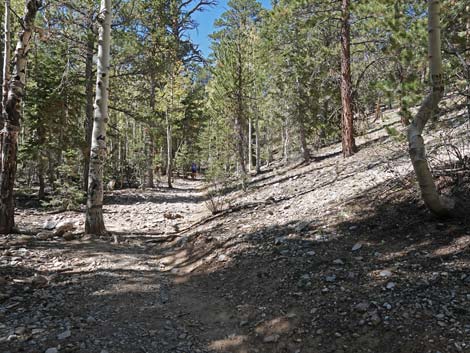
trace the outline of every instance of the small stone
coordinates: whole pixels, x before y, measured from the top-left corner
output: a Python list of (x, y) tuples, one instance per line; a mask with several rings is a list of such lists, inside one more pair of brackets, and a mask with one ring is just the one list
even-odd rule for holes
[(385, 308), (388, 310), (390, 310), (392, 307), (392, 305), (388, 303), (384, 303), (383, 306)]
[(342, 334), (338, 332), (336, 332), (335, 335), (337, 337), (342, 337)]
[(333, 262), (334, 264), (339, 265), (344, 265), (344, 262), (340, 259), (335, 259)]
[(317, 335), (321, 335), (325, 332), (324, 331), (323, 329), (320, 329), (316, 330), (316, 332)]
[(373, 313), (370, 318), (370, 320), (372, 324), (372, 325), (377, 326), (379, 323), (380, 325), (381, 320), (380, 316), (376, 313)]
[(442, 327), (444, 327), (448, 325), (446, 323), (442, 321), (438, 321), (437, 324)]
[(43, 227), (43, 229), (50, 230), (54, 229), (56, 227), (57, 223), (57, 221), (53, 219), (48, 219), (44, 222)]
[(220, 262), (224, 262), (228, 260), (228, 257), (226, 255), (222, 254), (218, 256), (218, 261)]
[(57, 335), (57, 337), (59, 340), (63, 340), (70, 337), (71, 335), (71, 331), (69, 330), (67, 330), (61, 333), (62, 334)]
[(37, 234), (36, 237), (39, 240), (47, 240), (53, 237), (53, 233), (49, 231), (42, 231)]
[(357, 229), (359, 227), (357, 225), (353, 225), (349, 227), (349, 231), (350, 229), (352, 231)]
[(25, 327), (21, 326), (22, 327), (17, 327), (15, 330), (15, 334), (21, 335), (25, 333), (26, 329)]
[(50, 348), (49, 348), (44, 352), (47, 353), (58, 353), (58, 349), (54, 347)]
[(65, 232), (62, 236), (64, 240), (69, 241), (70, 241), (75, 239), (75, 235), (72, 232), (68, 231), (69, 232)]
[(272, 335), (264, 337), (263, 342), (266, 343), (273, 343), (277, 342), (280, 336), (278, 335)]
[(276, 237), (274, 241), (275, 246), (276, 245), (280, 245), (285, 242), (285, 238), (283, 237)]
[(239, 325), (240, 327), (244, 327), (244, 326), (248, 325), (249, 322), (245, 320), (244, 320), (240, 322)]
[(357, 251), (362, 248), (362, 244), (361, 243), (358, 243), (354, 244), (354, 245), (351, 250), (353, 251)]
[(316, 252), (315, 254), (315, 251), (310, 251), (306, 252), (306, 255), (311, 256), (315, 256)]
[(366, 312), (368, 309), (370, 305), (368, 302), (360, 302), (362, 303), (358, 303), (354, 308), (356, 311), (361, 312)]
[(37, 287), (43, 287), (47, 285), (48, 284), (48, 280), (46, 277), (39, 275), (35, 275), (32, 279), (31, 281), (32, 285), (36, 286)]
[(336, 280), (336, 275), (329, 275), (331, 276), (326, 276), (325, 279), (326, 281), (332, 283), (330, 282), (335, 282)]
[(380, 270), (379, 276), (382, 277), (387, 278), (392, 276), (392, 272), (388, 270), (382, 270), (381, 272)]
[(302, 232), (306, 230), (308, 229), (306, 228), (308, 228), (310, 224), (307, 222), (303, 222), (299, 223), (295, 228), (295, 231), (298, 232)]
[(62, 221), (56, 225), (54, 233), (54, 236), (62, 236), (64, 233), (72, 231), (75, 227), (74, 223), (70, 221)]
[(390, 290), (394, 288), (396, 285), (394, 282), (388, 282), (386, 286), (386, 289)]

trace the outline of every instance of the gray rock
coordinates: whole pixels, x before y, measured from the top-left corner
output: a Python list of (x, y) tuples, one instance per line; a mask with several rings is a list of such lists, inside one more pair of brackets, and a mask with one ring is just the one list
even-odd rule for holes
[(333, 274), (333, 275), (326, 276), (325, 279), (326, 281), (332, 283), (330, 282), (335, 282), (336, 280), (336, 275)]
[(57, 353), (59, 352), (57, 348), (53, 347), (52, 348), (48, 348), (45, 352), (46, 353)]
[(376, 312), (372, 314), (370, 318), (370, 321), (372, 325), (376, 326), (381, 323), (382, 320), (381, 319), (379, 315)]
[(333, 262), (334, 264), (339, 265), (344, 265), (344, 262), (340, 259), (335, 259)]
[(361, 312), (366, 312), (368, 309), (370, 305), (368, 302), (360, 302), (362, 303), (358, 303), (354, 308), (356, 311)]
[(53, 230), (56, 226), (58, 222), (56, 220), (52, 219), (48, 219), (44, 222), (43, 227), (43, 229), (49, 230)]
[(75, 234), (71, 233), (73, 232), (68, 231), (66, 232), (65, 232), (62, 236), (64, 240), (69, 241), (74, 240), (75, 238)]
[(395, 288), (396, 284), (393, 282), (388, 282), (386, 286), (386, 289), (392, 290), (391, 289)]
[(40, 275), (36, 275), (32, 278), (31, 282), (34, 286), (38, 287), (42, 287), (47, 285), (48, 283), (48, 279), (45, 277)]
[(263, 342), (266, 343), (274, 343), (278, 341), (280, 336), (278, 335), (272, 335), (264, 337)]
[(59, 340), (63, 340), (70, 337), (71, 335), (71, 331), (69, 330), (67, 330), (61, 333), (62, 334), (57, 335), (57, 337)]
[(62, 221), (56, 225), (54, 233), (54, 236), (61, 236), (65, 233), (74, 230), (75, 226), (74, 222), (70, 221)]
[(47, 231), (42, 231), (37, 234), (36, 237), (39, 240), (47, 240), (53, 237), (53, 232)]
[(382, 277), (387, 278), (392, 276), (392, 272), (388, 270), (382, 270), (381, 272), (380, 270), (379, 276)]
[(361, 243), (357, 243), (355, 244), (354, 244), (351, 250), (353, 251), (357, 251), (361, 249), (362, 248), (362, 244)]

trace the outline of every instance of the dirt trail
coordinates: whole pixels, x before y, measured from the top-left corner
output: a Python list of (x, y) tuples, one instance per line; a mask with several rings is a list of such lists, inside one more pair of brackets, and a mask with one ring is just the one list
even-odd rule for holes
[[(253, 178), (247, 193), (235, 191), (226, 196), (236, 210), (174, 236), (186, 227), (210, 216), (204, 204), (203, 182), (197, 181), (176, 181), (176, 189), (127, 190), (108, 193), (106, 200), (106, 224), (115, 236), (107, 238), (80, 237), (79, 230), (69, 242), (58, 236), (41, 241), (38, 236), (9, 236), (0, 240), (0, 352), (168, 353), (225, 352), (239, 353), (388, 352), (470, 352), (470, 266), (469, 259), (470, 229), (466, 220), (438, 221), (430, 218), (421, 204), (407, 175), (410, 169), (403, 144), (387, 137), (377, 125), (360, 141), (361, 151), (353, 157), (343, 161), (336, 145), (317, 152), (315, 161), (307, 165), (267, 170)], [(20, 228), (42, 228), (45, 221), (56, 222), (70, 219), (78, 230), (82, 228), (84, 214), (70, 212), (53, 216), (25, 208), (19, 210)], [(395, 124), (396, 118), (386, 123)]]

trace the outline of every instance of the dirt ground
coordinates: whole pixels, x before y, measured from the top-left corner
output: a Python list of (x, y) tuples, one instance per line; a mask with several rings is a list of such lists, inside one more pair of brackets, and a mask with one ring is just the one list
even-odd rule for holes
[[(443, 221), (432, 218), (421, 202), (410, 174), (411, 169), (403, 143), (388, 137), (381, 128), (373, 129), (358, 141), (361, 151), (351, 158), (342, 159), (338, 145), (316, 151), (314, 160), (307, 165), (271, 166), (252, 179), (247, 192), (233, 191), (225, 196), (224, 205), (231, 208), (214, 217), (206, 207), (205, 184), (201, 181), (176, 180), (174, 191), (161, 187), (150, 190), (121, 190), (107, 193), (105, 203), (106, 225), (113, 235), (102, 238), (83, 236), (83, 212), (53, 214), (20, 205), (16, 216), (20, 229), (34, 230), (32, 235), (10, 235), (0, 239), (0, 352), (167, 353), (174, 352), (287, 353), (362, 352), (405, 353), (470, 352), (470, 226), (466, 217)], [(439, 178), (443, 191), (447, 185), (460, 192), (462, 200), (468, 199), (468, 173), (456, 180)], [(44, 226), (57, 229), (59, 222), (73, 224), (67, 236), (45, 231)]]

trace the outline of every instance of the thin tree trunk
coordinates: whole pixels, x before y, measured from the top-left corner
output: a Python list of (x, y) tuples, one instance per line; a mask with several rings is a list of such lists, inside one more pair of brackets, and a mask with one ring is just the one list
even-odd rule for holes
[(167, 112), (166, 117), (167, 115), (167, 127), (166, 131), (167, 137), (167, 167), (166, 171), (167, 177), (167, 183), (169, 188), (172, 188), (172, 166), (173, 162), (172, 153), (173, 155), (172, 148), (172, 132), (170, 120)]
[(1, 152), (0, 167), (0, 234), (7, 234), (11, 232), (15, 224), (14, 219), (14, 204), (13, 191), (15, 180), (17, 164), (17, 149), (18, 135), (20, 131), (21, 110), (20, 109), (24, 93), (26, 78), (26, 73), (27, 57), (29, 50), (34, 27), (34, 21), (41, 3), (35, 0), (27, 0), (25, 4), (25, 11), (22, 21), (22, 25), (14, 56), (14, 66), (12, 78), (9, 83), (7, 98), (4, 105), (4, 129), (0, 132), (1, 140), (0, 154)]
[(310, 151), (309, 151), (306, 137), (305, 128), (303, 121), (301, 120), (299, 124), (299, 135), (301, 148), (303, 161), (306, 163), (310, 163)]
[(2, 107), (2, 118), (0, 119), (3, 123), (3, 118), (5, 114), (4, 108), (6, 105), (8, 95), (10, 76), (10, 47), (11, 41), (10, 36), (11, 38), (10, 30), (11, 32), (10, 25), (10, 0), (5, 0), (5, 7), (4, 12), (5, 10), (4, 23), (4, 51), (3, 74)]
[(352, 97), (351, 80), (350, 57), (350, 0), (342, 0), (342, 13), (341, 36), (341, 88), (342, 110), (342, 144), (343, 156), (346, 157), (353, 155), (356, 151), (356, 147), (354, 138), (353, 123)]
[(256, 173), (258, 174), (260, 173), (261, 163), (260, 141), (259, 121), (258, 115), (256, 118), (255, 134), (256, 154)]
[(247, 148), (248, 156), (248, 169), (250, 173), (252, 171), (253, 163), (253, 153), (252, 148), (253, 144), (252, 137), (253, 131), (252, 124), (252, 120), (251, 115), (248, 120), (248, 144)]
[(427, 162), (424, 141), (422, 135), (423, 130), (428, 120), (436, 113), (439, 103), (443, 96), (444, 90), (444, 83), (442, 70), (441, 49), (440, 18), (440, 0), (428, 0), (428, 19), (429, 61), (431, 84), (431, 91), (426, 97), (408, 130), (407, 134), (409, 145), (409, 153), (417, 178), (420, 187), (423, 200), (426, 205), (431, 212), (438, 216), (448, 216), (452, 207), (452, 202), (443, 198), (439, 195)]
[(284, 122), (282, 132), (283, 130), (283, 136), (282, 142), (283, 140), (283, 155), (285, 164), (287, 164), (289, 161), (289, 122), (287, 117)]
[(98, 46), (98, 61), (97, 70), (96, 93), (94, 116), (90, 161), (87, 206), (86, 214), (85, 231), (88, 234), (92, 234), (101, 235), (106, 233), (103, 216), (103, 170), (106, 157), (106, 126), (108, 118), (108, 100), (109, 72), (111, 29), (111, 0), (101, 0), (99, 24), (100, 24)]
[[(154, 188), (154, 171), (153, 164), (154, 166), (154, 161), (155, 145), (154, 147), (152, 132), (149, 126), (145, 131), (145, 141), (147, 162), (145, 179), (144, 183), (144, 187), (150, 188)], [(156, 84), (154, 76), (152, 74), (151, 78), (150, 97), (150, 110), (153, 116), (155, 112), (156, 94)]]
[(90, 155), (93, 125), (93, 119), (94, 111), (93, 107), (94, 93), (93, 88), (94, 84), (93, 77), (93, 61), (95, 40), (93, 31), (89, 28), (86, 51), (85, 72), (85, 90), (86, 102), (85, 115), (86, 113), (85, 122), (85, 134), (86, 148), (84, 152), (83, 186), (84, 191), (88, 191), (88, 180), (90, 160)]

